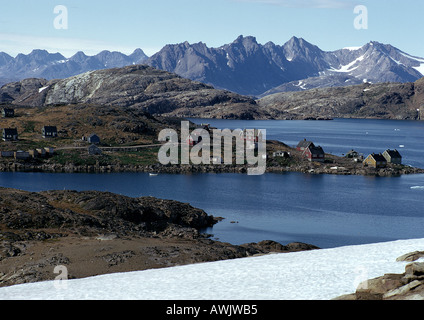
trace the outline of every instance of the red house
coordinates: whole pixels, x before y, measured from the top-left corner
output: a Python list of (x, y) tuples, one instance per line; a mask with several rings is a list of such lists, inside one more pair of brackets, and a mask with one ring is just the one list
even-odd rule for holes
[(302, 152), (302, 155), (310, 161), (313, 162), (324, 162), (325, 160), (325, 153), (322, 147), (318, 146), (315, 146), (313, 142), (305, 140), (301, 141), (300, 141), (296, 149)]
[(304, 151), (310, 146), (315, 147), (315, 146), (312, 141), (308, 141), (305, 139), (301, 141), (300, 141), (296, 148), (299, 151)]
[(319, 147), (312, 146), (310, 146), (304, 150), (303, 154), (309, 161), (314, 162), (324, 162), (325, 160), (325, 154), (322, 147), (318, 146)]

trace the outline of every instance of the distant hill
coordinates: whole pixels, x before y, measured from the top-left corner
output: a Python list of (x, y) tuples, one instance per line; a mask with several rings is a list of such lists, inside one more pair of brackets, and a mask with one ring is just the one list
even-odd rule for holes
[(408, 83), (388, 83), (372, 84), (366, 83), (360, 85), (341, 87), (312, 89), (300, 92), (288, 92), (278, 93), (266, 96), (257, 101), (262, 112), (267, 113), (271, 117), (286, 119), (327, 118), (369, 118), (386, 119), (415, 120), (419, 119), (424, 120), (424, 77), (414, 82)]

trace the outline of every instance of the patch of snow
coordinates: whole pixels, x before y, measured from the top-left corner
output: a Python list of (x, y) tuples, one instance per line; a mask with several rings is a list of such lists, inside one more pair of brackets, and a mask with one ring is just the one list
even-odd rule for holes
[(359, 62), (363, 61), (365, 57), (365, 55), (362, 55), (362, 56), (356, 59), (350, 63), (346, 65), (342, 66), (339, 67), (339, 69), (335, 69), (333, 68), (329, 69), (329, 71), (338, 72), (342, 73), (351, 72), (358, 68), (360, 66), (352, 67)]
[[(297, 85), (294, 86), (300, 87), (303, 91), (304, 90), (308, 89), (305, 87), (306, 85), (303, 81), (299, 81)], [(294, 110), (293, 108), (292, 110)]]
[(402, 255), (416, 251), (424, 251), (424, 239), (413, 239), (372, 244), (342, 247), (301, 252), (276, 254), (166, 268), (132, 272), (111, 274), (81, 279), (32, 283), (0, 288), (0, 300), (28, 300), (32, 299), (43, 300), (120, 300), (124, 299), (135, 300), (294, 300), (329, 300), (344, 294), (354, 293), (360, 282), (381, 276), (388, 273), (403, 274), (408, 262), (397, 262), (396, 259)]
[(343, 49), (351, 51), (356, 51), (362, 48), (362, 46), (358, 47), (347, 47), (343, 48)]
[(399, 61), (396, 60), (390, 56), (389, 57), (390, 59), (399, 65), (405, 65)]
[(38, 92), (40, 93), (49, 87), (50, 86), (44, 86), (46, 87), (39, 88)]
[(422, 75), (424, 76), (424, 59), (422, 58), (414, 57), (407, 54), (403, 52), (401, 52), (399, 53), (409, 59), (413, 60), (419, 63), (420, 63), (420, 65), (416, 67), (412, 67), (416, 70)]

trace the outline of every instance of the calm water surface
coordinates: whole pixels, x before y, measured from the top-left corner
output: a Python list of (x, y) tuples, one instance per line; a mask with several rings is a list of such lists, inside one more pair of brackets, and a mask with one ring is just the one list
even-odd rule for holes
[[(78, 174), (16, 173), (0, 173), (0, 186), (33, 191), (62, 189), (108, 191), (133, 197), (150, 196), (187, 202), (204, 210), (208, 213), (226, 218), (207, 232), (214, 234), (214, 238), (236, 244), (261, 241), (267, 239), (287, 243), (296, 241), (314, 244), (323, 248), (424, 237), (424, 175), (379, 178), (358, 176), (312, 175), (298, 173), (270, 174), (259, 176), (250, 176), (243, 174), (217, 174), (171, 175), (163, 174), (153, 177), (143, 173)], [(341, 154), (353, 148), (362, 153), (382, 151), (404, 145), (400, 150), (406, 163), (424, 168), (422, 137), (424, 133), (424, 123), (402, 121), (349, 120), (321, 121), (261, 121), (195, 120), (202, 123), (206, 121), (219, 128), (255, 128), (267, 129), (267, 139), (277, 139), (294, 146), (303, 138), (311, 139), (324, 147), (327, 152)]]

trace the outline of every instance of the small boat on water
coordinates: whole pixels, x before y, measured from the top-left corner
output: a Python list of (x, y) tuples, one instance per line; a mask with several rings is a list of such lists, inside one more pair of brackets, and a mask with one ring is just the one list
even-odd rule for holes
[(159, 174), (157, 173), (149, 173), (149, 176), (156, 176)]

